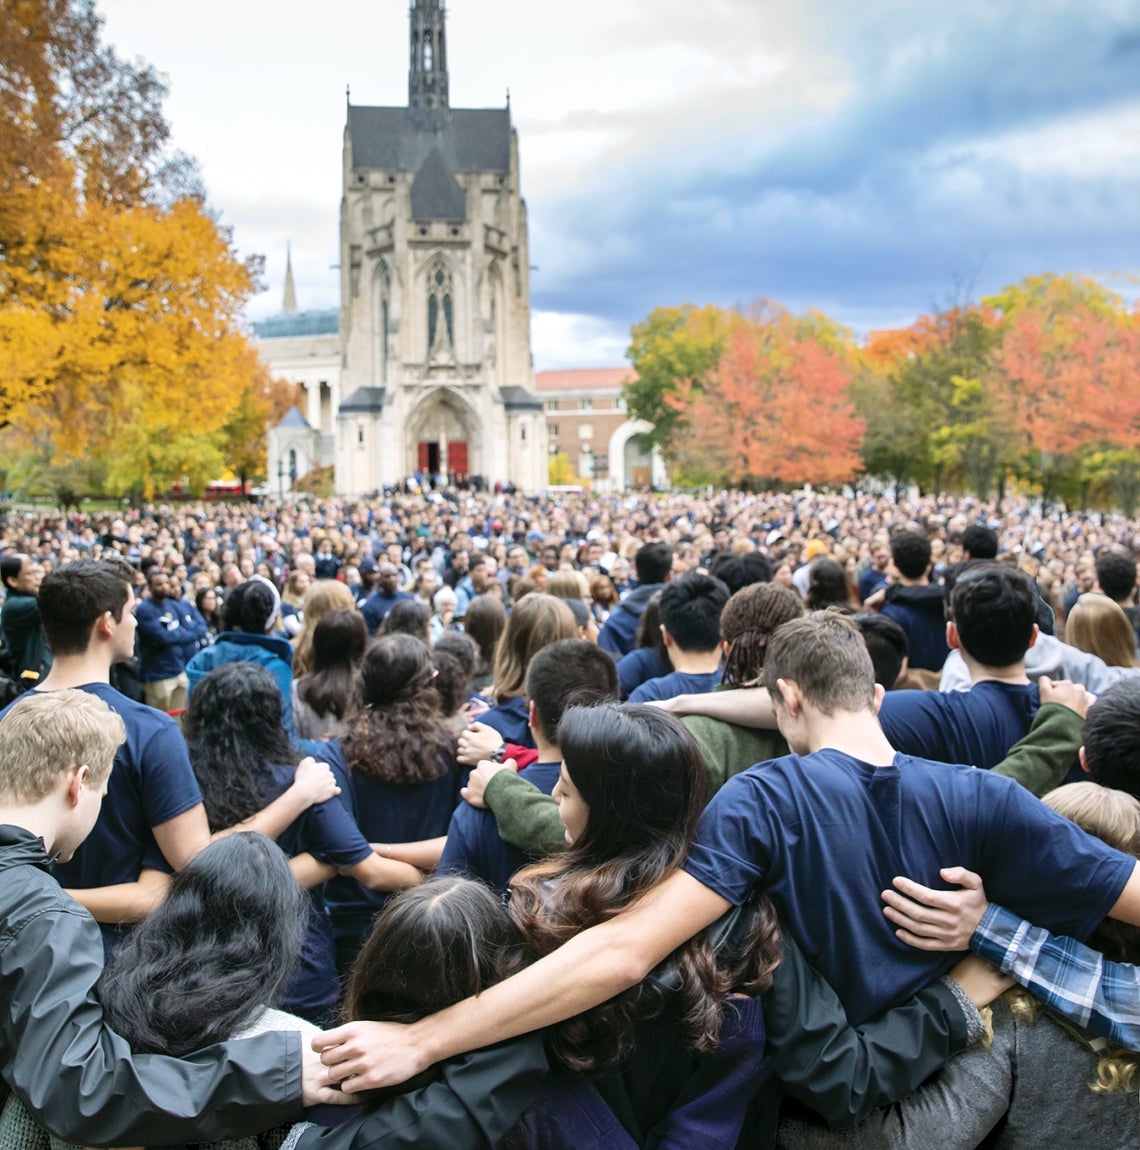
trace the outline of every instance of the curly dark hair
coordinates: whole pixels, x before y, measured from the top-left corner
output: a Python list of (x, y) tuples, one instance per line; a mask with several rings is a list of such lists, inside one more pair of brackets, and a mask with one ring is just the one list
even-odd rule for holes
[(380, 637), (367, 651), (358, 675), (354, 703), (348, 719), (348, 729), (341, 742), (349, 768), (389, 783), (420, 783), (434, 780), (448, 771), (446, 760), (454, 755), (456, 739), (441, 716), (439, 697), (433, 685), (430, 653), (425, 643), (409, 635), (398, 634)]
[[(581, 931), (601, 923), (643, 896), (680, 865), (690, 847), (705, 799), (706, 773), (698, 746), (682, 722), (656, 708), (629, 704), (568, 708), (558, 731), (566, 771), (590, 810), (586, 828), (567, 851), (513, 876), (509, 908), (527, 956), (536, 960), (550, 953)], [(779, 930), (774, 907), (763, 897), (748, 910), (746, 937), (727, 966), (721, 964), (706, 931), (682, 945), (667, 961), (680, 982), (677, 999), (652, 978), (547, 1032), (551, 1052), (558, 1062), (574, 1072), (595, 1073), (618, 1064), (633, 1052), (637, 1025), (657, 1017), (671, 1002), (676, 1002), (689, 1047), (700, 1053), (716, 1048), (730, 989), (754, 995), (767, 988), (779, 959)]]
[(275, 796), (271, 768), (276, 765), (297, 765), (298, 756), (282, 724), (283, 705), (280, 691), (271, 673), (254, 663), (236, 662), (222, 665), (205, 676), (194, 688), (184, 720), (184, 732), (190, 759), (201, 790), (211, 832), (239, 823), (261, 809)]
[(285, 855), (273, 842), (259, 834), (242, 831), (211, 843), (174, 877), (164, 902), (129, 933), (98, 983), (98, 992), (108, 1023), (138, 1052), (182, 1056), (227, 1038), (249, 1020), (257, 1008), (272, 1005), (294, 969), (306, 932), (308, 900), (294, 879)]

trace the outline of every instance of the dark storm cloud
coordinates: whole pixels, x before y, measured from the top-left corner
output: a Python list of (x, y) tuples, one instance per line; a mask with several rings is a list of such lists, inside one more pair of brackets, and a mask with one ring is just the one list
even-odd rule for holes
[[(731, 129), (709, 109), (707, 130), (670, 134), (671, 109), (658, 110), (655, 125), (644, 112), (615, 128), (634, 133), (634, 143), (565, 193), (532, 204), (532, 253), (542, 268), (532, 282), (536, 307), (633, 321), (658, 304), (710, 299), (728, 303), (762, 294), (797, 306), (816, 305), (842, 316), (871, 311), (914, 314), (945, 298), (957, 279), (984, 291), (1041, 270), (1083, 271), (1140, 267), (1140, 115), (1126, 116), (1140, 105), (1140, 3), (818, 4), (802, 7), (795, 72), (769, 84), (811, 83), (813, 69), (845, 93), (828, 112), (789, 108), (772, 87), (741, 91)], [(1102, 160), (1087, 171), (1079, 156), (1087, 126), (1103, 114), (1132, 126), (1119, 142), (1119, 162)], [(1029, 133), (1050, 154), (1026, 160), (1025, 145), (1008, 142)]]

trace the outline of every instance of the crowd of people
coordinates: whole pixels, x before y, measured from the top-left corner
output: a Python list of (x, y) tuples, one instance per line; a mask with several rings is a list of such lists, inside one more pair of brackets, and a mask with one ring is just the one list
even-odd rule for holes
[(8, 514), (0, 530), (0, 689), (0, 970), (4, 999), (0, 1147), (203, 1143), (316, 1147), (914, 1147), (1140, 1145), (1140, 695), (1137, 524), (1119, 517), (931, 496), (905, 501), (811, 493), (530, 497), (443, 489), (367, 500), (148, 508), (120, 516)]

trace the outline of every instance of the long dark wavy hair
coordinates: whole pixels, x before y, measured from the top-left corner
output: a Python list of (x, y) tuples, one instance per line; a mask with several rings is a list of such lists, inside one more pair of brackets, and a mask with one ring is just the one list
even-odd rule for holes
[(338, 720), (344, 717), (352, 695), (356, 672), (362, 660), (368, 640), (367, 626), (361, 613), (355, 610), (334, 610), (321, 618), (313, 631), (311, 649), (312, 671), (297, 680), (297, 696), (322, 718), (331, 713)]
[(235, 825), (260, 810), (274, 797), (271, 769), (274, 765), (296, 765), (299, 759), (283, 726), (281, 693), (271, 673), (256, 664), (237, 662), (222, 665), (209, 673), (194, 688), (184, 720), (184, 732), (192, 766), (201, 790), (211, 832)]
[[(522, 937), (524, 953), (535, 959), (546, 956), (581, 931), (609, 919), (655, 887), (681, 864), (690, 846), (705, 799), (706, 773), (696, 741), (679, 720), (655, 707), (637, 705), (568, 708), (558, 730), (566, 772), (588, 807), (588, 825), (567, 851), (516, 874), (511, 882), (510, 915)], [(779, 959), (779, 933), (775, 910), (766, 898), (751, 906), (745, 930), (731, 956), (720, 963), (706, 932), (687, 942), (666, 960), (680, 977), (679, 1012), (689, 1047), (698, 1053), (715, 1049), (730, 989), (756, 995), (767, 988)], [(658, 1016), (669, 1003), (669, 996), (651, 979), (550, 1030), (548, 1038), (552, 1054), (566, 1069), (593, 1074), (619, 1063), (633, 1051), (638, 1024)]]
[(284, 853), (269, 839), (259, 834), (242, 831), (212, 842), (173, 878), (164, 902), (128, 934), (96, 988), (109, 1024), (138, 1052), (181, 1056), (227, 1038), (249, 1021), (255, 1009), (273, 1005), (295, 966), (307, 928), (307, 900), (293, 876)]
[(429, 650), (423, 642), (409, 635), (397, 634), (379, 638), (367, 651), (357, 678), (355, 695), (342, 744), (345, 758), (351, 769), (387, 782), (416, 783), (431, 781), (447, 772), (446, 759), (455, 753), (455, 736), (441, 716), (439, 697), (432, 683), (432, 669)]

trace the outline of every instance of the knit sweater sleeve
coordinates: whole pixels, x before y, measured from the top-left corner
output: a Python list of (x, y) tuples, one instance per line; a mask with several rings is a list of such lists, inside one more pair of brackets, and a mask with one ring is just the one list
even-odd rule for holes
[(564, 827), (559, 816), (557, 801), (511, 770), (498, 771), (490, 780), (484, 790), (484, 801), (495, 817), (500, 838), (533, 856), (542, 857), (564, 850), (566, 844)]
[(1028, 733), (1012, 747), (1005, 758), (993, 768), (993, 773), (1013, 778), (1039, 797), (1059, 785), (1076, 760), (1082, 740), (1083, 721), (1080, 715), (1068, 707), (1058, 703), (1044, 703), (1038, 711)]

